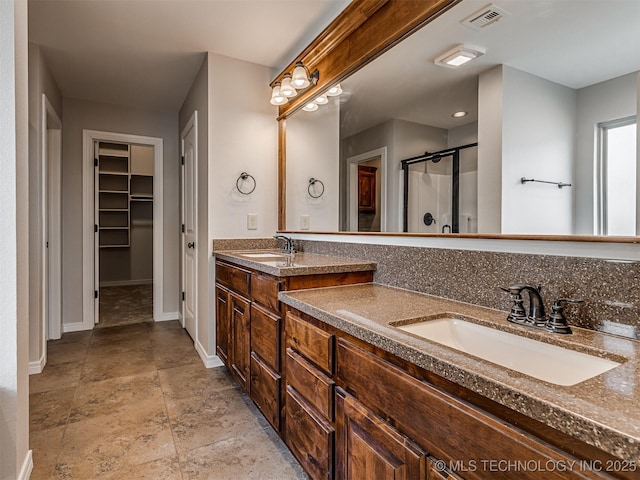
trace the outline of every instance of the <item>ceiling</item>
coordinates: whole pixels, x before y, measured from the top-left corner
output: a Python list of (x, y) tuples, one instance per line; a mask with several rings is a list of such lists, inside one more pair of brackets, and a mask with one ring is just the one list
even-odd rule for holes
[(204, 52), (212, 52), (273, 68), (275, 77), (351, 0), (29, 0), (29, 40), (40, 45), (44, 57), (55, 78), (63, 96), (162, 111), (178, 111), (204, 58)]
[[(504, 64), (574, 89), (580, 88), (640, 70), (640, 0), (495, 0), (495, 4), (509, 12), (503, 19), (477, 31), (462, 24), (462, 20), (487, 5), (489, 0), (463, 0), (463, 1), (341, 83), (345, 93), (341, 100), (341, 134), (343, 138), (394, 118), (450, 129), (477, 120), (477, 87), (479, 74), (497, 65)], [(487, 51), (484, 55), (457, 70), (434, 65), (434, 59), (458, 44), (463, 44)], [(459, 119), (451, 118), (452, 113), (460, 110), (469, 111), (469, 116)]]

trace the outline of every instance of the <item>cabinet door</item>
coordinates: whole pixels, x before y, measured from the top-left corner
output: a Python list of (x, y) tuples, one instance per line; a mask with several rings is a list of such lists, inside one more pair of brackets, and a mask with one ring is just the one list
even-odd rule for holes
[(426, 479), (426, 456), (415, 444), (392, 428), (390, 425), (367, 409), (353, 397), (347, 394), (342, 389), (337, 389), (336, 402), (336, 426), (337, 434), (336, 457), (336, 477), (347, 480), (372, 479), (407, 480), (411, 479), (420, 480)]
[(229, 350), (230, 332), (229, 297), (229, 292), (221, 286), (216, 285), (216, 351), (218, 356), (229, 369), (230, 367)]
[(232, 370), (241, 386), (247, 392), (249, 388), (249, 383), (247, 380), (249, 377), (250, 353), (250, 305), (248, 301), (232, 293), (229, 293), (230, 303), (231, 343), (231, 362)]

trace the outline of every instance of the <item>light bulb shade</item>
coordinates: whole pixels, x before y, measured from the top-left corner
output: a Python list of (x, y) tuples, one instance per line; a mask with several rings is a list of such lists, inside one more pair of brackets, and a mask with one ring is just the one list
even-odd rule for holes
[(303, 108), (304, 111), (308, 111), (309, 112), (318, 110), (319, 106), (315, 103), (311, 102), (306, 105)]
[(280, 89), (280, 93), (284, 96), (288, 98), (295, 97), (297, 94), (296, 90), (293, 86), (291, 82), (291, 75), (287, 73), (284, 76)]
[(274, 105), (279, 106), (277, 105), (282, 105), (288, 102), (287, 98), (281, 93), (281, 87), (280, 82), (276, 82), (272, 90), (272, 95), (270, 101), (271, 104)]
[(324, 105), (328, 103), (329, 101), (326, 95), (322, 95), (318, 97), (313, 101), (318, 105)]
[(308, 75), (308, 70), (304, 66), (302, 62), (297, 62), (295, 68), (294, 68), (291, 82), (296, 89), (304, 89), (310, 85), (310, 81)]
[(341, 88), (340, 84), (337, 84), (329, 89), (326, 93), (326, 95), (330, 97), (337, 96), (343, 93), (343, 91)]

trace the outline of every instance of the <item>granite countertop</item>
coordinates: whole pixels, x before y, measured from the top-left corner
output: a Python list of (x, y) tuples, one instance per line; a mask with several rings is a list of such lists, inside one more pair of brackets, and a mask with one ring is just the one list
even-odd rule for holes
[(367, 271), (374, 271), (377, 263), (346, 258), (306, 253), (297, 253), (292, 256), (284, 254), (278, 250), (247, 250), (237, 251), (214, 251), (215, 258), (230, 262), (272, 275), (285, 277), (289, 276)]
[[(377, 284), (361, 284), (351, 286), (322, 288), (279, 293), (281, 301), (328, 324), (479, 394), (624, 460), (640, 462), (640, 342), (575, 327), (572, 335), (557, 335), (512, 324), (506, 321), (507, 312), (492, 309)], [(397, 329), (391, 324), (421, 317), (436, 316), (445, 312), (468, 318), (473, 322), (623, 363), (602, 374), (572, 386), (558, 386), (463, 353)]]

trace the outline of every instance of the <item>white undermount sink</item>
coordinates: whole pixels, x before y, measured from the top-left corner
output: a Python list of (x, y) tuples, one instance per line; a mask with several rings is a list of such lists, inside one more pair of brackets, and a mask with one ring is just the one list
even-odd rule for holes
[(399, 325), (397, 328), (468, 354), (547, 382), (563, 386), (571, 386), (601, 374), (620, 365), (621, 363), (564, 348), (455, 318), (444, 317), (406, 325)]
[(270, 253), (264, 252), (266, 253), (257, 253), (241, 254), (242, 256), (250, 258), (283, 258), (283, 254), (278, 254)]

